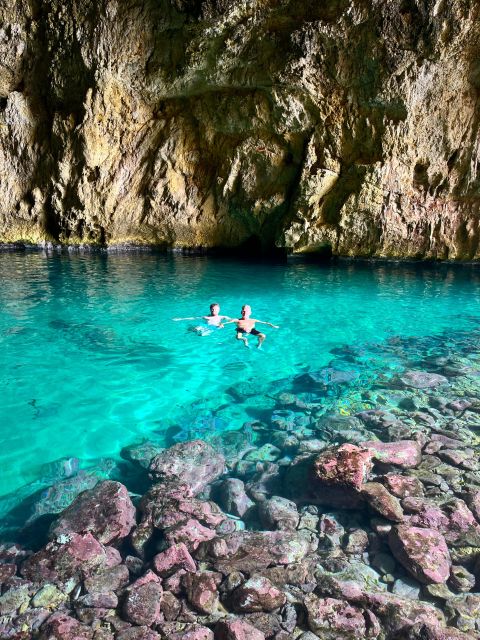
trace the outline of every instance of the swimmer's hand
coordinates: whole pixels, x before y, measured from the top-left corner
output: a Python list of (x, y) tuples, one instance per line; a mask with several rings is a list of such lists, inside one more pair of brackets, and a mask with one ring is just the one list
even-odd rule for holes
[(279, 329), (280, 327), (276, 325), (269, 323), (268, 324), (273, 328)]
[(218, 326), (218, 328), (224, 328), (224, 324), (222, 323), (221, 322)]

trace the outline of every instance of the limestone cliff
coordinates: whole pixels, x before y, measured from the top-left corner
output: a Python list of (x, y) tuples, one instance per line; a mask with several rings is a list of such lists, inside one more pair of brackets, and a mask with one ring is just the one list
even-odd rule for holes
[(473, 0), (69, 0), (4, 0), (0, 5), (0, 241), (114, 244), (127, 242), (175, 247), (235, 246), (256, 241), (266, 249), (276, 246), (299, 252), (331, 247), (334, 254), (464, 259), (480, 258), (480, 105), (480, 4)]

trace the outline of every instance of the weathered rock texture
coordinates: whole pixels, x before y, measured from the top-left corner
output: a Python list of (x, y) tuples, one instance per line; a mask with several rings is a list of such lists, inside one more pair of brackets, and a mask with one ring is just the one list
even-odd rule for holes
[(470, 259), (480, 257), (479, 226), (480, 6), (476, 0), (329, 0), (72, 0), (67, 6), (58, 0), (5, 0), (0, 9), (0, 241), (118, 244), (126, 242), (173, 247), (220, 246), (285, 247), (299, 253), (329, 248), (336, 254)]

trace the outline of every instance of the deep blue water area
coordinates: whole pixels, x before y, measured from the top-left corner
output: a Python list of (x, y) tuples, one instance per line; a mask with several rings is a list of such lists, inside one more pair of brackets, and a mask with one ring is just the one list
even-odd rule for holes
[[(475, 266), (361, 263), (307, 264), (296, 261), (271, 264), (215, 258), (150, 254), (0, 253), (0, 513), (7, 536), (9, 519), (18, 512), (24, 514), (45, 497), (65, 507), (80, 485), (88, 486), (92, 477), (122, 474), (120, 450), (129, 445), (151, 439), (161, 447), (198, 436), (225, 447), (240, 433), (256, 442), (249, 429), (254, 420), (268, 421), (277, 394), (287, 390), (318, 404), (316, 413), (348, 415), (373, 406), (379, 382), (407, 368), (418, 368), (447, 352), (474, 372), (480, 367), (478, 343), (480, 320), (480, 270)], [(267, 339), (259, 351), (253, 338), (248, 349), (235, 339), (234, 324), (201, 337), (190, 329), (203, 321), (174, 322), (174, 317), (207, 315), (210, 302), (219, 302), (222, 314), (239, 317), (242, 304), (251, 304), (254, 317), (281, 326), (279, 330), (264, 326)], [(67, 484), (55, 493), (55, 482), (72, 477), (71, 495)], [(480, 395), (474, 374), (467, 393)]]

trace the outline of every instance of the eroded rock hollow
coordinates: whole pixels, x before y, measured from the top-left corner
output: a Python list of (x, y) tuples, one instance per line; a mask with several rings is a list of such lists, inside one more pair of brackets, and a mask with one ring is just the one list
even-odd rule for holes
[(480, 115), (480, 6), (476, 0), (72, 0), (66, 5), (58, 0), (5, 0), (0, 9), (0, 242), (15, 242), (113, 245), (127, 243), (175, 247), (233, 247), (246, 245), (265, 250), (279, 247), (296, 252), (328, 251), (338, 255), (464, 259), (479, 259)]

